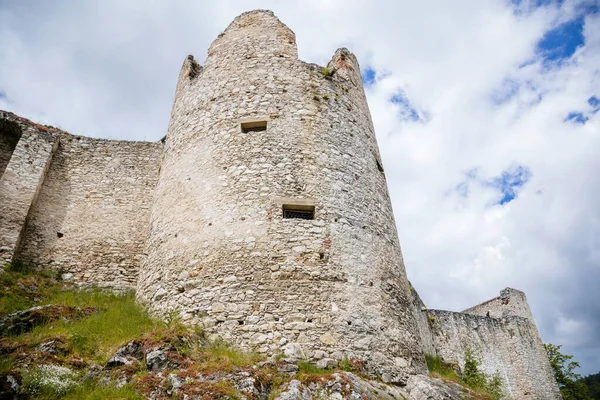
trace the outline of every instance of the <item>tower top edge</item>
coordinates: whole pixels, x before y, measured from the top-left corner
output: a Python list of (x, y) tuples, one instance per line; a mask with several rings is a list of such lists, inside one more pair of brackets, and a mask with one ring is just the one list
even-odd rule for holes
[(268, 23), (276, 22), (280, 26), (295, 35), (295, 33), (284, 23), (276, 16), (272, 10), (264, 9), (257, 9), (244, 12), (236, 17), (234, 19), (223, 32), (225, 33), (231, 29), (262, 25)]

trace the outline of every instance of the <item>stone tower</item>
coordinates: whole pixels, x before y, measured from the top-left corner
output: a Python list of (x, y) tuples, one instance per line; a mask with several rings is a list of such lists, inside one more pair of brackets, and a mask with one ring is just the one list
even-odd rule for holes
[(188, 55), (179, 77), (152, 210), (150, 231), (138, 284), (138, 297), (160, 316), (177, 311), (185, 321), (202, 324), (205, 329), (242, 347), (316, 360), (355, 357), (366, 360), (369, 369), (387, 381), (404, 382), (409, 374), (426, 371), (411, 304), (411, 299), (382, 164), (356, 58), (346, 49), (337, 50), (326, 68), (298, 60), (294, 33), (268, 10), (242, 13), (212, 44), (203, 67)]

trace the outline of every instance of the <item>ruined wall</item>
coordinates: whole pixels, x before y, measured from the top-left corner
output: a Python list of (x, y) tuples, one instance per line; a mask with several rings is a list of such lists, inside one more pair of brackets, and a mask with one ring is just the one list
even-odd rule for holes
[(465, 313), (484, 316), (488, 315), (493, 318), (498, 318), (512, 316), (518, 316), (526, 318), (535, 323), (534, 317), (530, 309), (524, 292), (510, 288), (506, 288), (501, 291), (499, 296), (467, 309), (461, 312)]
[(18, 255), (20, 260), (64, 270), (65, 277), (78, 281), (113, 287), (134, 287), (148, 229), (150, 208), (158, 174), (162, 143), (115, 141), (77, 137), (63, 135), (45, 180), (37, 202), (32, 210)]
[(481, 370), (490, 376), (498, 373), (503, 382), (505, 395), (514, 400), (527, 399), (560, 399), (561, 396), (556, 383), (542, 342), (535, 326), (530, 320), (519, 316), (508, 316), (501, 318), (493, 318), (471, 314), (437, 310), (429, 310), (428, 313), (432, 316), (430, 324), (437, 353), (446, 361), (458, 363), (462, 369), (464, 365), (464, 358), (467, 348), (472, 350), (481, 363)]
[[(178, 310), (185, 321), (202, 324), (209, 331), (249, 349), (316, 359), (334, 359), (348, 355), (364, 359), (387, 381), (404, 382), (408, 373), (425, 370), (406, 277), (385, 178), (356, 59), (346, 49), (338, 50), (328, 66), (331, 76), (321, 67), (298, 61), (294, 33), (268, 11), (254, 11), (240, 15), (212, 45), (203, 68), (190, 57), (185, 62), (179, 78), (151, 220), (151, 231), (147, 245), (148, 258), (141, 272), (137, 295), (157, 314), (166, 315), (169, 310)], [(282, 204), (315, 204), (315, 220), (282, 219)], [(242, 133), (239, 124), (247, 118), (268, 120), (266, 131)]]
[(418, 334), (420, 339), (420, 343), (423, 353), (435, 356), (437, 355), (437, 351), (431, 328), (431, 322), (426, 306), (418, 294), (415, 288), (411, 284), (412, 304), (411, 311), (413, 312), (417, 327)]
[(58, 136), (49, 132), (42, 127), (21, 118), (11, 113), (0, 111), (0, 124), (5, 129), (9, 129), (18, 135), (20, 130), (20, 137), (0, 178), (0, 262), (11, 262), (19, 245), (29, 212), (37, 197), (54, 151), (58, 142)]
[(0, 177), (2, 176), (9, 162), (13, 152), (21, 136), (21, 127), (16, 123), (0, 117)]

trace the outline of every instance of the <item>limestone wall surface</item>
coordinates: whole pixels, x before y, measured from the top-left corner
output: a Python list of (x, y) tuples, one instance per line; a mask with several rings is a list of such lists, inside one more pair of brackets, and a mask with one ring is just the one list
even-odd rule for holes
[(524, 292), (510, 288), (506, 288), (501, 291), (499, 296), (467, 309), (462, 312), (476, 315), (489, 316), (493, 318), (499, 318), (511, 316), (519, 316), (534, 321), (533, 314), (530, 309)]
[(416, 323), (422, 349), (423, 353), (435, 356), (437, 355), (437, 351), (431, 328), (431, 323), (427, 308), (414, 287), (411, 284), (412, 303), (412, 307), (411, 307)]
[(478, 359), (482, 360), (481, 370), (490, 376), (498, 373), (503, 381), (506, 398), (518, 400), (525, 399), (562, 399), (553, 376), (548, 359), (536, 328), (528, 319), (516, 316), (496, 319), (477, 315), (437, 310), (428, 310), (432, 316), (431, 327), (437, 352), (446, 361), (459, 363), (461, 369), (464, 365), (464, 356), (467, 348), (471, 349)]
[(66, 277), (76, 281), (111, 287), (135, 287), (148, 227), (153, 193), (157, 181), (162, 143), (115, 141), (62, 135), (60, 142), (41, 190), (38, 200), (32, 210), (18, 254), (20, 260), (63, 270)]
[[(0, 262), (11, 262), (21, 241), (22, 235), (31, 207), (35, 203), (51, 159), (58, 143), (58, 136), (48, 132), (39, 126), (23, 119), (11, 113), (0, 111), (0, 123), (5, 132), (11, 129), (10, 135), (16, 134), (20, 137), (0, 178)], [(8, 138), (6, 147), (13, 147), (13, 138)], [(8, 158), (7, 154), (4, 158)]]
[(21, 129), (19, 125), (13, 121), (7, 120), (9, 119), (0, 118), (0, 177), (2, 176), (9, 162), (15, 148), (21, 135)]
[[(384, 174), (356, 59), (346, 49), (338, 50), (326, 69), (298, 60), (294, 33), (268, 11), (242, 13), (211, 46), (204, 66), (200, 66), (190, 57), (185, 61), (178, 83), (151, 220), (151, 231), (146, 248), (148, 255), (138, 282), (138, 297), (156, 313), (163, 315), (176, 309), (186, 321), (203, 324), (207, 330), (246, 348), (318, 359), (323, 365), (345, 355), (362, 358), (387, 381), (404, 382), (409, 372), (426, 371), (411, 303), (411, 299)], [(282, 218), (282, 206), (286, 204), (315, 205), (314, 220)], [(267, 121), (266, 130), (243, 133), (240, 124), (250, 119)]]

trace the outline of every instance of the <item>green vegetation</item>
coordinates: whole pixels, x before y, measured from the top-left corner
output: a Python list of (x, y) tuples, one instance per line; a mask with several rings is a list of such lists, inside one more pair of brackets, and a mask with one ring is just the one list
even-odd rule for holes
[(231, 372), (238, 368), (247, 368), (262, 360), (262, 357), (256, 353), (244, 352), (221, 340), (216, 340), (194, 350), (189, 357), (197, 361), (197, 369), (205, 373), (209, 372), (218, 371)]
[(588, 393), (588, 389), (585, 383), (579, 374), (575, 373), (574, 370), (579, 367), (579, 363), (573, 360), (574, 356), (560, 353), (561, 345), (543, 344), (547, 353), (554, 376), (557, 382), (562, 395), (563, 399), (568, 400), (592, 400)]
[(596, 373), (581, 379), (588, 388), (589, 395), (592, 399), (596, 400), (600, 400), (600, 373)]
[(29, 265), (21, 263), (8, 264), (4, 267), (5, 271), (0, 274), (0, 317), (25, 309), (38, 305), (41, 296), (54, 292), (57, 288), (57, 283), (56, 274), (39, 272), (35, 273)]
[(480, 360), (476, 359), (473, 353), (470, 349), (467, 349), (465, 353), (465, 362), (462, 381), (470, 387), (483, 394), (487, 395), (493, 399), (500, 399), (502, 396), (502, 381), (499, 375), (495, 374), (491, 377), (489, 377), (481, 371), (479, 369), (481, 363)]
[(143, 400), (144, 398), (141, 394), (130, 385), (127, 384), (121, 387), (117, 387), (116, 385), (102, 385), (92, 381), (88, 381), (63, 397), (64, 400), (103, 400), (107, 399), (124, 400)]
[(456, 382), (460, 382), (460, 378), (456, 372), (449, 364), (444, 362), (441, 357), (427, 354), (425, 355), (428, 369), (431, 373), (437, 377), (448, 379)]
[(68, 393), (72, 391), (78, 386), (79, 374), (66, 367), (54, 365), (39, 365), (31, 368), (23, 369), (23, 376), (22, 385), (25, 393), (38, 399), (58, 399), (63, 397)]
[(298, 363), (298, 374), (315, 375), (329, 375), (333, 372), (331, 369), (319, 368), (315, 365), (305, 360), (300, 360)]
[[(237, 399), (248, 395), (238, 390), (230, 376), (242, 373), (252, 377), (262, 393), (274, 398), (286, 382), (293, 378), (308, 386), (313, 383), (325, 387), (335, 380), (349, 383), (346, 376), (333, 375), (341, 371), (349, 371), (366, 377), (364, 361), (352, 358), (344, 358), (333, 368), (320, 368), (305, 360), (297, 362), (298, 372), (290, 372), (289, 361), (278, 357), (268, 361), (256, 353), (243, 351), (222, 340), (208, 340), (200, 329), (182, 325), (176, 312), (169, 314), (164, 322), (152, 318), (144, 308), (136, 303), (133, 291), (119, 293), (101, 289), (79, 289), (59, 279), (61, 274), (37, 271), (25, 265), (10, 265), (0, 275), (0, 311), (3, 315), (38, 305), (53, 305), (36, 311), (46, 313), (21, 332), (0, 338), (0, 377), (10, 375), (18, 380), (21, 388), (18, 395), (43, 400), (74, 399), (120, 399), (127, 400), (142, 399), (151, 395), (157, 398), (180, 398), (184, 393), (202, 398), (221, 399)], [(464, 377), (459, 378), (453, 368), (439, 358), (428, 356), (427, 362), (432, 375), (462, 383), (466, 382), (476, 389), (486, 381), (487, 398), (494, 399), (489, 388), (500, 383), (493, 378), (489, 380), (478, 372), (478, 362), (468, 353)], [(148, 361), (150, 352), (158, 352), (162, 358), (161, 366)], [(130, 357), (123, 361), (108, 361), (119, 348), (119, 357)], [(215, 377), (214, 380), (199, 379), (198, 375)], [(120, 353), (129, 348), (132, 353)]]
[(502, 384), (501, 378), (497, 374), (489, 377), (479, 370), (480, 365), (480, 361), (475, 358), (471, 350), (467, 349), (465, 353), (465, 363), (462, 376), (459, 376), (451, 364), (444, 362), (440, 356), (426, 355), (427, 365), (431, 375), (435, 377), (456, 382), (461, 384), (484, 396), (488, 399), (496, 400), (502, 398), (502, 392), (501, 388)]
[(20, 336), (17, 340), (22, 343), (36, 346), (49, 339), (57, 337), (63, 338), (67, 343), (68, 350), (98, 363), (105, 363), (119, 345), (131, 338), (140, 336), (144, 333), (156, 331), (162, 328), (162, 324), (152, 319), (145, 310), (135, 303), (134, 293), (119, 294), (97, 289), (87, 290), (66, 290), (51, 294), (44, 299), (44, 304), (53, 304), (69, 306), (85, 306), (98, 308), (99, 311), (84, 319), (67, 320), (62, 319), (36, 327), (29, 333)]
[(335, 71), (335, 70), (327, 68), (324, 68), (323, 71), (323, 77), (326, 78), (331, 78), (333, 75)]

